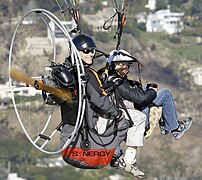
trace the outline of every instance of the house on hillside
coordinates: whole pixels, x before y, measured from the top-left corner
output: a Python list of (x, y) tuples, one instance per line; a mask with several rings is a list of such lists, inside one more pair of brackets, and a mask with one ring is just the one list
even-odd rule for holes
[(157, 8), (156, 7), (157, 0), (148, 0), (148, 2), (145, 6), (145, 8), (147, 8), (151, 10), (152, 11), (153, 11)]
[[(41, 94), (41, 91), (36, 90), (35, 88), (27, 87), (26, 87), (24, 83), (17, 83), (15, 84), (17, 85), (13, 86), (13, 90), (17, 93), (18, 93), (19, 96), (25, 96), (29, 97), (32, 96), (36, 96), (37, 94)], [(0, 99), (6, 99), (6, 98), (10, 99), (11, 97), (10, 89), (9, 86), (9, 82), (4, 83), (6, 84), (0, 84)]]
[(37, 159), (37, 163), (36, 166), (39, 167), (62, 167), (67, 166), (67, 164), (60, 155), (59, 157), (53, 158), (49, 158)]
[(8, 180), (26, 180), (26, 179), (18, 177), (18, 174), (16, 173), (9, 173), (7, 179)]
[(146, 31), (149, 32), (165, 32), (168, 34), (181, 33), (184, 28), (184, 24), (182, 19), (184, 15), (184, 13), (171, 12), (169, 7), (168, 9), (156, 11), (155, 13), (150, 14), (147, 16), (146, 25)]
[[(95, 14), (84, 14), (82, 17), (85, 22), (89, 24), (88, 25), (92, 26), (92, 30), (95, 32), (101, 32), (106, 31), (103, 28), (103, 26), (106, 20), (110, 18), (115, 12), (115, 9), (112, 7), (106, 7), (101, 10), (100, 10)], [(116, 15), (111, 25), (111, 28), (108, 30), (113, 30), (117, 28), (118, 20), (117, 21), (117, 17)], [(106, 25), (110, 25), (111, 21), (108, 21), (110, 22)]]
[(31, 55), (34, 56), (43, 56), (45, 54), (51, 54), (52, 52), (52, 45), (50, 44), (50, 40), (46, 37), (39, 37), (35, 36), (33, 37), (28, 37), (24, 40), (26, 40), (26, 45), (27, 43), (25, 50), (26, 53)]
[(4, 84), (0, 84), (0, 99), (4, 99), (9, 98), (10, 100), (11, 96), (11, 95), (9, 87), (9, 83), (8, 82)]

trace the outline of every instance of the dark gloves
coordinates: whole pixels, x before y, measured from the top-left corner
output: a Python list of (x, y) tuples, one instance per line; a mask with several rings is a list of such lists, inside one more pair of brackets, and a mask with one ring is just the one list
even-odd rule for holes
[(140, 86), (140, 82), (139, 82), (135, 80), (128, 80), (130, 86)]
[(146, 89), (149, 90), (147, 89), (152, 89), (156, 91), (156, 93), (158, 89), (158, 85), (154, 83), (149, 83), (151, 84), (147, 84)]
[(135, 87), (139, 88), (137, 89), (142, 89), (142, 84), (139, 82), (135, 80), (128, 80), (130, 86)]
[(151, 87), (154, 88), (158, 88), (158, 85), (154, 83), (150, 83), (149, 85), (148, 83), (146, 87), (147, 89)]

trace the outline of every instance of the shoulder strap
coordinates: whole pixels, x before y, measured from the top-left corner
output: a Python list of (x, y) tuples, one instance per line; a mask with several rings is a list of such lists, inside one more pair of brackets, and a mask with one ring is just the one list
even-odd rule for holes
[(115, 85), (113, 86), (114, 90), (115, 98), (116, 102), (116, 106), (119, 110), (120, 106), (119, 108), (119, 103), (121, 106), (125, 111), (129, 119), (130, 127), (132, 127), (134, 123), (133, 122), (131, 117), (124, 103), (123, 102), (122, 98), (118, 98), (121, 97), (116, 87), (115, 86), (120, 84), (124, 81), (120, 78), (113, 78), (115, 79), (110, 79), (113, 81)]
[(99, 90), (101, 90), (101, 93), (105, 96), (107, 96), (107, 94), (103, 88), (103, 86), (100, 79), (99, 78), (99, 77), (96, 71), (93, 69), (89, 67), (88, 68), (89, 72), (92, 74), (98, 83), (99, 85)]

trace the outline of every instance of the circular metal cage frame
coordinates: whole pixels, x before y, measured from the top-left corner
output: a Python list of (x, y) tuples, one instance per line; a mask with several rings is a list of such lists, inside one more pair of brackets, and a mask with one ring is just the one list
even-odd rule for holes
[[(45, 125), (41, 131), (38, 135), (36, 139), (32, 139), (30, 136), (21, 119), (21, 115), (20, 115), (18, 107), (16, 105), (15, 95), (15, 91), (17, 91), (22, 87), (17, 87), (13, 84), (13, 80), (10, 74), (9, 75), (9, 83), (12, 100), (15, 112), (17, 116), (17, 118), (25, 134), (31, 143), (40, 151), (47, 154), (56, 154), (61, 152), (70, 144), (72, 140), (77, 134), (80, 127), (81, 126), (84, 114), (86, 101), (85, 98), (85, 80), (84, 75), (85, 77), (84, 67), (78, 51), (73, 43), (71, 38), (66, 28), (56, 16), (50, 12), (44, 9), (33, 9), (28, 12), (24, 15), (19, 23), (18, 23), (13, 35), (10, 48), (9, 57), (9, 72), (11, 71), (12, 67), (12, 55), (17, 32), (23, 21), (26, 17), (33, 13), (40, 15), (43, 22), (47, 27), (51, 33), (50, 32), (51, 36), (53, 45), (53, 60), (51, 61), (55, 62), (56, 60), (56, 46), (54, 34), (51, 29), (48, 23), (44, 20), (43, 16), (45, 17), (54, 23), (63, 33), (69, 42), (69, 43), (71, 47), (71, 55), (70, 53), (72, 64), (76, 65), (78, 80), (78, 106), (76, 122), (73, 132), (64, 145), (64, 146), (54, 151), (46, 150), (46, 145), (50, 142), (52, 137), (57, 133), (59, 129), (58, 127), (62, 125), (60, 124), (58, 125), (46, 139), (42, 145), (38, 145), (38, 141), (42, 138), (41, 133), (42, 135), (48, 126), (52, 118), (52, 115), (54, 111), (54, 107), (53, 106), (52, 111), (47, 118), (47, 121)], [(41, 77), (33, 77), (33, 79), (41, 79)], [(25, 87), (28, 88), (30, 87)]]

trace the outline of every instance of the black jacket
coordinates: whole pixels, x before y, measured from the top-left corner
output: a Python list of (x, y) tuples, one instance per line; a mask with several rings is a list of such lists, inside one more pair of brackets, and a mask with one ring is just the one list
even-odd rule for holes
[[(157, 95), (156, 91), (152, 89), (149, 89), (145, 91), (141, 90), (143, 89), (141, 88), (136, 85), (131, 86), (131, 84), (130, 80), (127, 79), (127, 77), (121, 78), (119, 77), (115, 79), (114, 85), (116, 89), (117, 89), (118, 93), (122, 98), (127, 100), (133, 102), (135, 107), (139, 109), (141, 109), (146, 106), (150, 105), (156, 97)], [(115, 78), (111, 78), (111, 82), (113, 79)]]
[(85, 68), (86, 78), (86, 87), (87, 105), (87, 115), (88, 120), (92, 120), (94, 121), (98, 116), (98, 114), (107, 114), (109, 117), (114, 118), (118, 115), (118, 112), (116, 108), (112, 102), (107, 95), (103, 88), (100, 80), (98, 76), (96, 71), (89, 67), (87, 67)]

